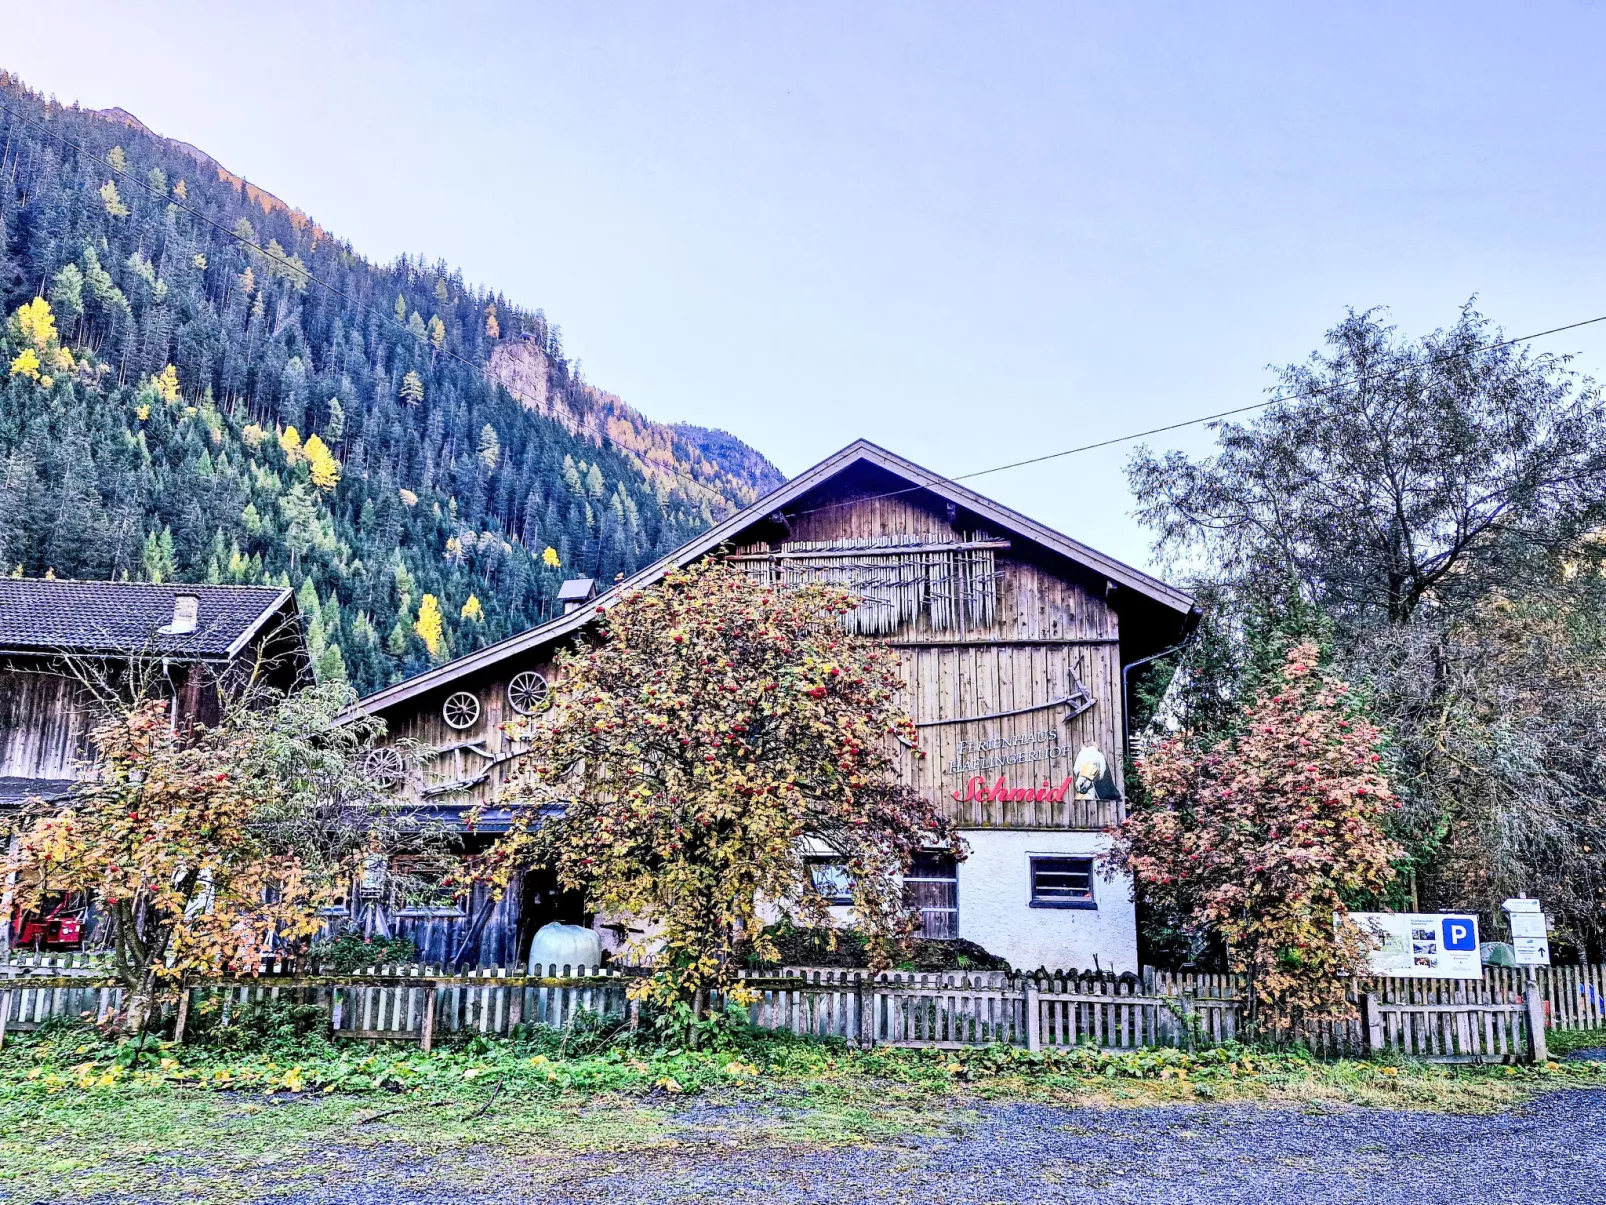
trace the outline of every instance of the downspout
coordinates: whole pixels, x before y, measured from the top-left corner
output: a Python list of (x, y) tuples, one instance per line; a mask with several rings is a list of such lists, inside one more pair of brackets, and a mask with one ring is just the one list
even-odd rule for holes
[(169, 686), (171, 692), (170, 723), (170, 732), (177, 733), (179, 716), (179, 692), (171, 673), (170, 658), (164, 655), (161, 661), (162, 673)]
[(1183, 648), (1197, 627), (1202, 615), (1202, 610), (1196, 606), (1189, 611), (1179, 642), (1153, 654), (1122, 665), (1123, 745), (1121, 753), (1124, 761), (1130, 749), (1129, 675), (1130, 671), (1167, 656)]

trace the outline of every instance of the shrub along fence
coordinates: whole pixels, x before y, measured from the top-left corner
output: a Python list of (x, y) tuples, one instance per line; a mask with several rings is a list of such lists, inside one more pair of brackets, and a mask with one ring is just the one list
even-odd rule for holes
[[(1203, 1046), (1237, 1037), (1245, 1023), (1243, 983), (1231, 976), (1146, 971), (1142, 976), (983, 972), (913, 973), (795, 967), (744, 976), (752, 1021), (762, 1028), (859, 1044), (951, 1048), (1006, 1044), (1039, 1051), (1089, 1044), (1108, 1049)], [(424, 965), (375, 967), (358, 974), (322, 974), (276, 965), (255, 976), (198, 984), (164, 1005), (164, 1017), (181, 1040), (199, 1008), (216, 1024), (253, 999), (285, 999), (316, 1006), (327, 1015), (331, 1036), (370, 1041), (417, 1041), (426, 1051), (441, 1034), (506, 1035), (522, 1024), (566, 1027), (578, 1013), (623, 1015), (634, 1026), (640, 1017), (626, 990), (641, 969), (553, 966), (540, 976), (500, 969), (455, 973)], [(1514, 1061), (1531, 1055), (1527, 1029), (1530, 1007), (1544, 1028), (1585, 1029), (1606, 1025), (1606, 967), (1540, 967), (1530, 1002), (1520, 972), (1490, 967), (1481, 980), (1456, 981), (1380, 978), (1355, 981), (1358, 1020), (1313, 1026), (1302, 1037), (1316, 1054), (1328, 1057), (1390, 1052), (1439, 1061)], [(0, 1031), (34, 1028), (52, 1016), (81, 1016), (104, 1023), (121, 1009), (121, 989), (100, 960), (82, 956), (21, 956), (0, 965)]]

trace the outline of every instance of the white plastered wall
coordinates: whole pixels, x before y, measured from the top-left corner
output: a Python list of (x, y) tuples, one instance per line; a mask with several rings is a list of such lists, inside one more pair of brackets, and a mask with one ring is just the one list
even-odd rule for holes
[(971, 854), (958, 867), (959, 935), (1005, 958), (1019, 970), (1094, 969), (1119, 972), (1138, 972), (1136, 920), (1129, 879), (1125, 876), (1108, 879), (1096, 869), (1094, 880), (1095, 909), (1031, 908), (1029, 858), (1034, 855), (1099, 856), (1108, 848), (1109, 838), (1099, 832), (971, 830), (963, 832)]

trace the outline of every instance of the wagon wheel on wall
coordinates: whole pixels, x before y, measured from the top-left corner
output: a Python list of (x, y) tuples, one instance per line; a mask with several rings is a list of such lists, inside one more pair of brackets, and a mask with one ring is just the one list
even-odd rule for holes
[(401, 751), (392, 747), (382, 746), (369, 750), (363, 759), (363, 771), (377, 789), (387, 793), (395, 791), (405, 783), (407, 776), (406, 760)]
[(452, 729), (461, 730), (469, 728), (479, 720), (481, 708), (478, 698), (470, 692), (462, 691), (450, 695), (443, 704), (442, 714), (445, 721)]
[(514, 676), (507, 686), (507, 696), (510, 706), (522, 716), (544, 710), (550, 705), (551, 699), (550, 687), (544, 675), (536, 671), (524, 671)]

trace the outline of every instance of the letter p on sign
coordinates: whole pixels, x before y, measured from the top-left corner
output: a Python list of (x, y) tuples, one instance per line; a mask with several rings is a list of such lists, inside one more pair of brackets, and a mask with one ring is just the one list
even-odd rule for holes
[(1447, 917), (1442, 921), (1443, 948), (1447, 951), (1469, 952), (1477, 949), (1475, 926), (1470, 918)]

